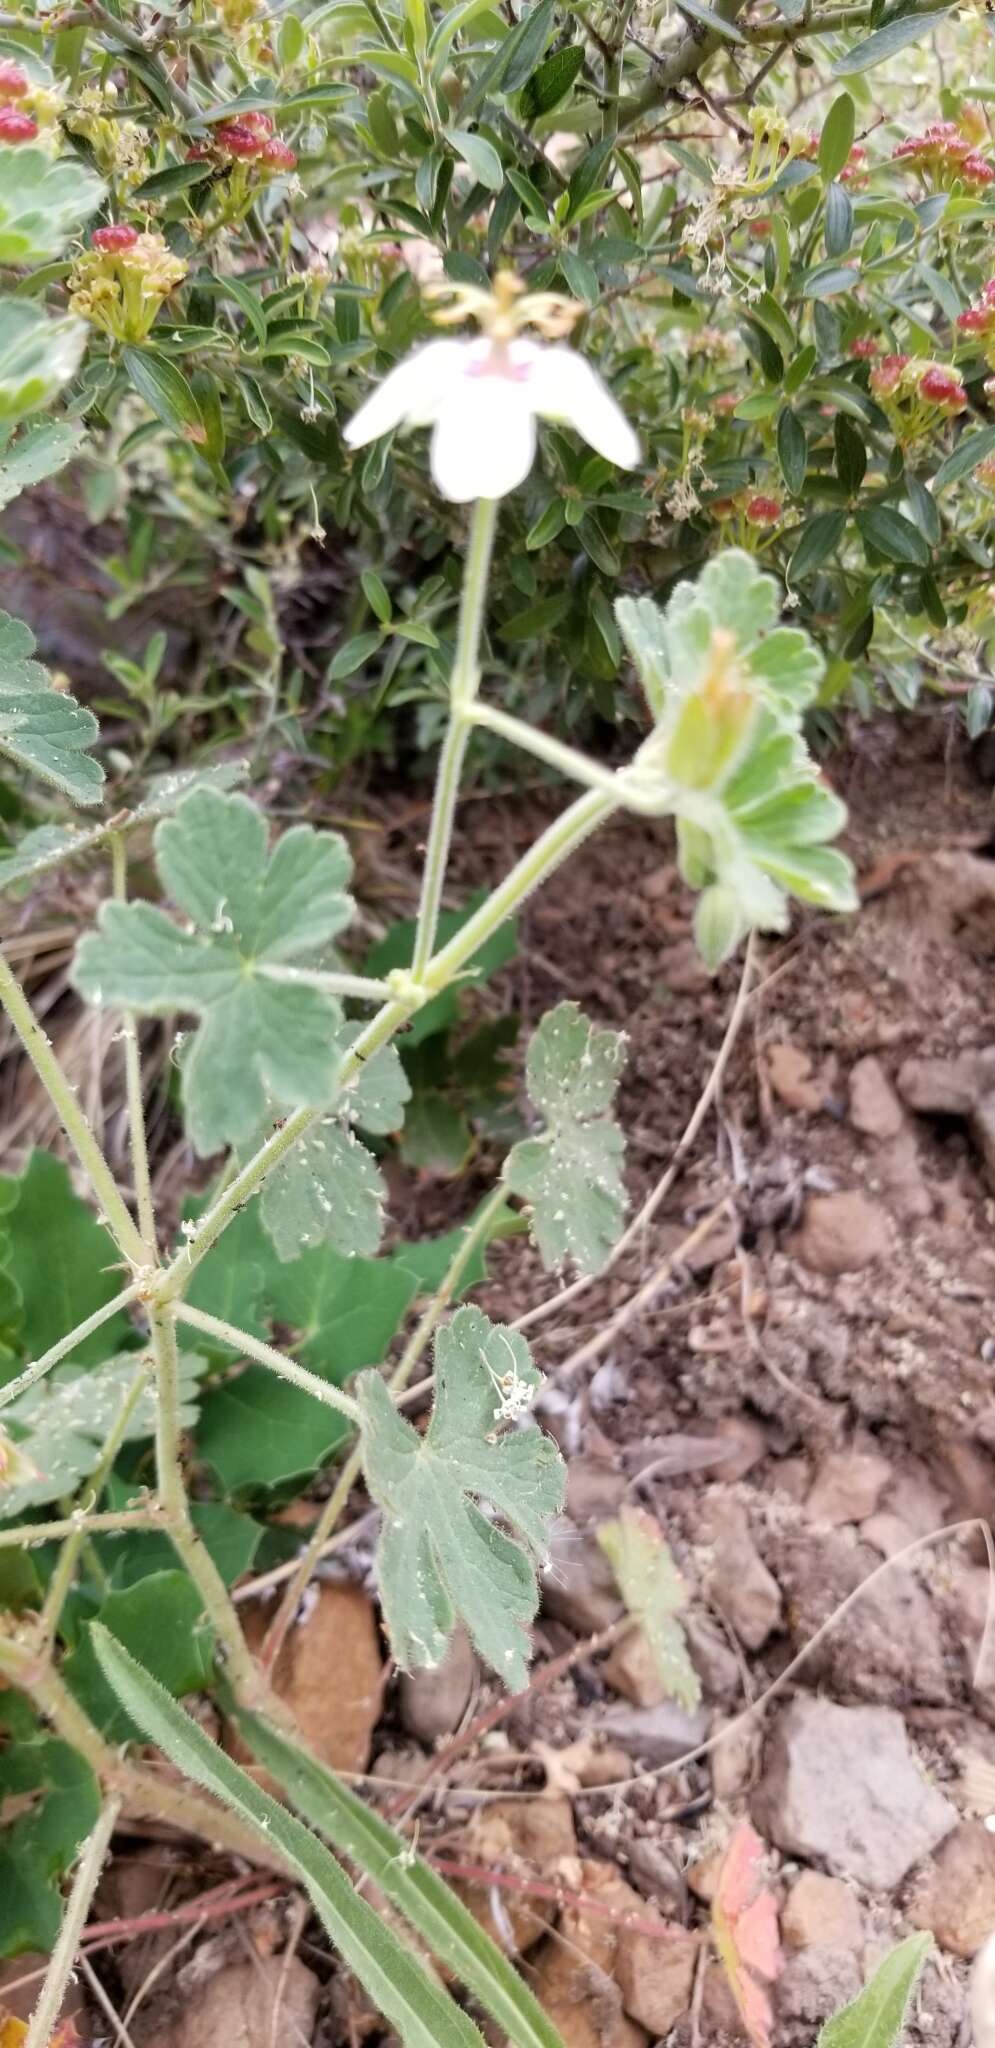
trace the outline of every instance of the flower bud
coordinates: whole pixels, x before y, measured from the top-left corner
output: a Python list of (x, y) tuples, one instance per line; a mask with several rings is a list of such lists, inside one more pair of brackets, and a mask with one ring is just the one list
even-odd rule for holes
[(292, 170), (296, 168), (298, 159), (296, 153), (281, 137), (274, 136), (265, 143), (259, 160), (273, 170)]
[(781, 519), (783, 508), (781, 502), (769, 496), (758, 494), (748, 500), (745, 510), (747, 521), (756, 526), (775, 526)]
[(39, 135), (38, 123), (28, 114), (8, 105), (0, 107), (0, 143), (15, 144), (32, 141)]
[(215, 146), (226, 154), (240, 159), (251, 159), (260, 155), (264, 141), (257, 131), (246, 122), (234, 121), (217, 128), (214, 132)]
[(134, 247), (138, 240), (138, 232), (134, 227), (124, 223), (112, 223), (92, 231), (90, 239), (91, 247), (105, 254), (115, 254)]
[(0, 60), (0, 99), (7, 101), (23, 98), (30, 89), (30, 79), (22, 66), (12, 59), (4, 58)]

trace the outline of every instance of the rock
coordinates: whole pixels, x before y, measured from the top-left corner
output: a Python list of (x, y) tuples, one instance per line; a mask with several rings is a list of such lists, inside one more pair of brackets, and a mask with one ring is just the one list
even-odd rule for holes
[(829, 1277), (862, 1270), (890, 1253), (892, 1246), (891, 1233), (884, 1211), (857, 1190), (810, 1196), (806, 1203), (801, 1229), (788, 1246), (794, 1256), (810, 1271)]
[(857, 1062), (850, 1075), (850, 1123), (863, 1135), (880, 1140), (894, 1139), (903, 1128), (905, 1119), (902, 1106), (879, 1060), (873, 1056), (868, 1056)]
[(790, 1954), (775, 1988), (776, 2011), (781, 2022), (798, 2021), (810, 2025), (823, 2021), (853, 2000), (862, 1987), (862, 1973), (855, 1955), (850, 1950), (828, 1947), (810, 1947)]
[(611, 1785), (632, 1775), (633, 1768), (631, 1759), (623, 1750), (606, 1745), (590, 1751), (578, 1768), (579, 1783), (586, 1788), (594, 1788)]
[(768, 1445), (766, 1432), (760, 1423), (746, 1414), (723, 1416), (715, 1425), (714, 1434), (729, 1441), (729, 1454), (715, 1463), (713, 1469), (715, 1478), (725, 1483), (734, 1483), (742, 1479), (767, 1455)]
[(995, 1709), (995, 1645), (987, 1625), (991, 1595), (989, 1567), (962, 1566), (954, 1571), (948, 1610), (961, 1646), (965, 1678), (975, 1695), (980, 1713), (991, 1715)]
[(398, 1698), (399, 1719), (404, 1730), (429, 1746), (453, 1733), (458, 1728), (471, 1698), (477, 1674), (477, 1662), (468, 1634), (461, 1626), (454, 1632), (445, 1655), (438, 1667), (401, 1674)]
[(825, 1860), (832, 1871), (877, 1891), (888, 1892), (900, 1883), (914, 1863), (933, 1850), (957, 1822), (956, 1809), (922, 1777), (911, 1752), (902, 1716), (886, 1708), (842, 1707), (820, 1697), (799, 1697), (781, 1711), (766, 1742), (763, 1777), (752, 1799), (752, 1810), (758, 1829), (781, 1849), (804, 1858)]
[(683, 1866), (678, 1854), (649, 1837), (638, 1837), (628, 1844), (627, 1856), (629, 1873), (642, 1892), (658, 1904), (665, 1904), (670, 1915), (674, 1916), (685, 1907), (687, 1889)]
[(914, 1926), (932, 1932), (942, 1947), (962, 1958), (972, 1959), (995, 1929), (995, 1836), (978, 1820), (963, 1820), (945, 1838), (919, 1883), (907, 1913)]
[(761, 1729), (756, 1721), (731, 1723), (729, 1730), (711, 1753), (710, 1763), (713, 1791), (717, 1800), (724, 1801), (737, 1798), (749, 1789), (756, 1780), (761, 1742)]
[(627, 1477), (610, 1458), (582, 1454), (570, 1459), (568, 1467), (566, 1504), (569, 1520), (581, 1526), (613, 1517), (629, 1491)]
[(659, 1937), (622, 1927), (618, 1933), (615, 1970), (626, 2011), (646, 2028), (655, 2039), (664, 2038), (689, 2009), (700, 1942), (699, 1937), (673, 1924), (662, 1923)]
[(652, 1768), (672, 1762), (704, 1741), (708, 1733), (710, 1718), (704, 1708), (690, 1714), (672, 1700), (655, 1707), (642, 1708), (620, 1703), (602, 1710), (598, 1718), (598, 1731), (605, 1739)]
[(693, 1895), (704, 1903), (711, 1905), (716, 1898), (726, 1856), (726, 1849), (723, 1847), (701, 1857), (690, 1865), (687, 1872), (687, 1884)]
[(957, 1115), (964, 1118), (980, 1154), (989, 1185), (995, 1189), (995, 1046), (963, 1053), (951, 1060), (933, 1059), (911, 1059), (905, 1062), (898, 1075), (899, 1090), (910, 1107), (922, 1113)]
[(884, 1458), (875, 1453), (851, 1449), (829, 1454), (819, 1466), (806, 1506), (813, 1520), (835, 1526), (863, 1521), (874, 1513), (891, 1476), (891, 1467)]
[[(384, 1668), (374, 1604), (357, 1585), (321, 1582), (316, 1588), (317, 1596), (286, 1637), (273, 1674), (275, 1691), (290, 1706), (306, 1741), (324, 1763), (336, 1771), (364, 1772), (369, 1763), (372, 1734), (381, 1713)], [(245, 1633), (253, 1650), (260, 1646), (270, 1616), (254, 1606), (245, 1617)], [(245, 1755), (236, 1743), (232, 1743), (232, 1754)]]
[(995, 1514), (995, 1461), (978, 1446), (963, 1439), (954, 1439), (938, 1447), (931, 1461), (931, 1472), (949, 1502), (949, 1513), (954, 1520), (976, 1518), (990, 1522)]
[(683, 1623), (690, 1655), (706, 1698), (724, 1704), (741, 1700), (743, 1680), (740, 1660), (730, 1647), (723, 1633), (708, 1617), (689, 1613)]
[(786, 1107), (804, 1114), (816, 1114), (824, 1108), (825, 1089), (814, 1074), (812, 1060), (803, 1049), (789, 1042), (768, 1043), (763, 1049), (762, 1057), (768, 1080), (774, 1092)]
[(910, 1129), (904, 1129), (894, 1138), (875, 1147), (874, 1164), (876, 1177), (882, 1188), (892, 1213), (905, 1222), (921, 1220), (933, 1214), (933, 1199), (924, 1176), (915, 1135)]
[(643, 1629), (636, 1628), (615, 1645), (598, 1667), (610, 1687), (638, 1707), (657, 1707), (668, 1698), (668, 1689), (661, 1677), (657, 1663)]
[(271, 2048), (272, 2041), (310, 2043), (313, 2037), (320, 1989), (317, 1977), (295, 1956), (259, 1955), (225, 1966), (204, 1982), (193, 1984), (167, 2024), (158, 2026), (153, 2034), (142, 2035), (145, 2048), (208, 2048), (208, 2044), (224, 2042), (226, 2048)]
[(858, 1951), (863, 1944), (863, 1927), (860, 1907), (851, 1890), (839, 1879), (813, 1871), (805, 1871), (792, 1887), (781, 1917), (781, 1929), (785, 1944), (796, 1949), (820, 1946)]
[(624, 1610), (608, 1560), (593, 1535), (582, 1533), (572, 1521), (560, 1517), (553, 1525), (548, 1548), (548, 1561), (541, 1574), (543, 1610), (582, 1637), (597, 1633), (619, 1619)]
[(705, 1967), (700, 2017), (702, 2025), (702, 2039), (708, 2043), (721, 2044), (721, 2048), (727, 2048), (727, 2044), (741, 2044), (746, 2042), (747, 2036), (726, 1973), (718, 1961), (709, 1963)]
[(725, 1501), (720, 1506), (707, 1508), (702, 1533), (715, 1555), (707, 1574), (707, 1588), (713, 1603), (748, 1649), (759, 1650), (782, 1621), (782, 1602), (780, 1588), (755, 1549), (746, 1514), (735, 1502)]
[[(622, 1992), (615, 1978), (617, 1923), (605, 1914), (584, 1912), (583, 1906), (571, 1903), (561, 1911), (559, 1939), (547, 1942), (533, 1962), (532, 1987), (568, 2048), (641, 2048), (646, 2038), (642, 2029), (622, 2011)], [(583, 1891), (598, 1905), (615, 1913), (646, 1912), (642, 1899), (606, 1864), (591, 1861), (583, 1864)]]
[(894, 1557), (906, 1549), (915, 1539), (913, 1530), (898, 1516), (882, 1510), (861, 1524), (861, 1541), (873, 1547), (883, 1557)]
[(942, 1526), (946, 1518), (946, 1498), (934, 1483), (925, 1464), (916, 1459), (908, 1459), (895, 1473), (884, 1500), (885, 1509), (894, 1514), (917, 1536), (930, 1534)]
[[(579, 1889), (581, 1875), (571, 1802), (566, 1796), (558, 1795), (525, 1800), (497, 1800), (472, 1813), (465, 1835), (468, 1860), (539, 1877), (548, 1884), (561, 1880), (570, 1889)], [(518, 1953), (525, 1953), (537, 1943), (556, 1916), (556, 1901), (502, 1890), (499, 1899), (502, 1925), (495, 1925), (493, 1905), (481, 1886), (457, 1887), (473, 1915), (500, 1946), (507, 1947), (506, 1932)]]
[(874, 1552), (837, 1534), (820, 1538), (806, 1533), (786, 1536), (778, 1556), (792, 1642), (797, 1651), (811, 1643), (817, 1632), (859, 1586), (860, 1595), (820, 1641), (812, 1646), (807, 1669), (810, 1677), (828, 1684), (837, 1695), (885, 1704), (914, 1700), (943, 1705), (950, 1697), (950, 1683), (939, 1608), (911, 1570), (898, 1564), (872, 1583), (863, 1584), (880, 1563)]

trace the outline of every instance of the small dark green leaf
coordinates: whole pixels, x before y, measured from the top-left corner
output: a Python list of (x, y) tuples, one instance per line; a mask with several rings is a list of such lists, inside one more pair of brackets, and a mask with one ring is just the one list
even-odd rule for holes
[(834, 180), (828, 187), (826, 197), (825, 242), (827, 253), (830, 257), (837, 258), (846, 254), (852, 240), (854, 217), (852, 202), (843, 186)]
[[(211, 1682), (213, 1662), (213, 1633), (205, 1617), (200, 1593), (183, 1571), (173, 1569), (151, 1575), (131, 1587), (109, 1594), (100, 1609), (100, 1621), (120, 1643), (140, 1657), (143, 1665), (177, 1697), (206, 1688)], [(63, 1665), (63, 1676), (72, 1693), (105, 1735), (115, 1742), (134, 1738), (139, 1733), (104, 1678), (95, 1655), (87, 1623), (79, 1643)]]
[(554, 28), (554, 0), (541, 0), (520, 22), (503, 45), (503, 62), (499, 73), (501, 90), (510, 94), (520, 89), (530, 78), (541, 58)]
[(584, 65), (584, 50), (582, 44), (573, 44), (555, 52), (540, 65), (524, 87), (520, 104), (520, 113), (523, 120), (531, 121), (548, 112), (565, 98)]
[(862, 435), (850, 420), (844, 414), (836, 414), (833, 425), (835, 457), (837, 475), (844, 489), (849, 497), (855, 496), (859, 490), (867, 469), (867, 453)]
[(332, 682), (343, 680), (361, 668), (382, 645), (382, 635), (375, 631), (368, 631), (350, 638), (338, 649), (328, 668), (328, 680)]
[(206, 441), (206, 429), (193, 391), (185, 376), (171, 360), (150, 348), (140, 349), (129, 347), (124, 349), (122, 360), (131, 384), (150, 409), (166, 427), (188, 441), (201, 445)]
[(912, 12), (894, 19), (862, 40), (832, 65), (832, 75), (837, 77), (854, 75), (868, 71), (894, 55), (900, 50), (932, 33), (947, 17), (949, 9), (927, 14)]
[(861, 509), (856, 515), (856, 524), (866, 545), (891, 562), (926, 568), (930, 562), (930, 549), (920, 532), (907, 518), (888, 505), (879, 504)]
[(210, 162), (196, 161), (191, 163), (170, 166), (151, 175), (141, 183), (131, 196), (137, 202), (167, 198), (204, 182), (211, 174)]
[(845, 91), (839, 94), (828, 111), (819, 142), (819, 167), (826, 184), (838, 177), (840, 171), (846, 164), (853, 141), (855, 129), (855, 106), (850, 94)]
[(804, 428), (797, 416), (790, 408), (784, 407), (779, 415), (777, 425), (777, 453), (782, 475), (790, 493), (796, 496), (800, 491), (805, 479), (807, 464), (807, 439)]
[(995, 451), (995, 426), (989, 426), (976, 431), (963, 434), (956, 447), (940, 466), (932, 480), (933, 495), (937, 495), (954, 483), (971, 474), (978, 465)]
[(463, 129), (454, 129), (449, 132), (448, 139), (476, 182), (493, 192), (500, 192), (504, 183), (504, 169), (497, 151), (483, 135)]
[(905, 486), (914, 522), (925, 540), (932, 547), (938, 546), (942, 538), (942, 526), (937, 506), (931, 491), (910, 471), (906, 471)]
[(817, 515), (807, 522), (794, 549), (787, 571), (787, 582), (794, 584), (819, 568), (838, 546), (846, 525), (846, 514), (834, 511)]

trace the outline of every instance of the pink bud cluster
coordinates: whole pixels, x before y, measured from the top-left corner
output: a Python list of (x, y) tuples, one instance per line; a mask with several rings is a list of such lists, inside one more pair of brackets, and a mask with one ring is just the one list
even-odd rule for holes
[(995, 182), (995, 169), (981, 153), (976, 143), (968, 139), (952, 120), (929, 124), (920, 134), (908, 137), (896, 146), (892, 153), (892, 161), (905, 162), (928, 178), (940, 189), (947, 189), (959, 181), (979, 188)]
[(209, 142), (195, 144), (187, 154), (191, 160), (219, 157), (256, 164), (262, 169), (274, 172), (294, 170), (297, 164), (296, 152), (274, 131), (273, 121), (262, 111), (249, 111), (214, 128)]

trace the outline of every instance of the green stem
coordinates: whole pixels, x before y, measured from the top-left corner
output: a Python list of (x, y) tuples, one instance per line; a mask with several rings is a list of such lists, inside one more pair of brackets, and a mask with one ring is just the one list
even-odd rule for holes
[[(476, 1217), (469, 1223), (436, 1291), (419, 1320), (387, 1385), (394, 1396), (405, 1389), (443, 1313), (457, 1290), (472, 1255), (481, 1243), (486, 1243), (495, 1222), (507, 1202), (506, 1190), (499, 1185), (482, 1205)], [(265, 1670), (271, 1671), (279, 1655), (285, 1636), (324, 1548), (337, 1523), (361, 1469), (361, 1453), (355, 1448), (346, 1460), (306, 1546), (265, 1639), (260, 1657)]]
[(474, 506), (461, 601), (456, 653), (450, 684), (450, 716), (440, 760), (422, 879), (420, 903), (411, 969), (415, 981), (420, 980), (433, 952), (464, 757), (471, 729), (470, 708), (479, 688), (479, 645), (483, 622), (488, 576), (497, 518), (497, 500), (478, 500)]
[(286, 1381), (346, 1416), (352, 1421), (358, 1421), (359, 1411), (356, 1403), (334, 1386), (295, 1362), (271, 1346), (221, 1319), (178, 1301), (174, 1313), (179, 1320), (220, 1340), (241, 1356), (251, 1357)]
[(72, 1536), (82, 1527), (86, 1534), (141, 1529), (163, 1528), (165, 1524), (162, 1513), (151, 1507), (142, 1509), (103, 1512), (91, 1515), (73, 1514), (65, 1518), (42, 1523), (28, 1523), (13, 1527), (0, 1529), (0, 1548), (27, 1547)]
[[(125, 1051), (126, 1087), (129, 1123), (129, 1137), (138, 1220), (148, 1264), (157, 1264), (156, 1231), (146, 1137), (140, 1051), (136, 1015), (131, 1009), (122, 1011), (122, 1032)], [(127, 846), (122, 834), (115, 832), (111, 840), (112, 873), (115, 896), (123, 903), (127, 898)]]
[(0, 1000), (47, 1094), (89, 1180), (116, 1242), (131, 1265), (144, 1268), (149, 1257), (144, 1242), (115, 1184), (113, 1174), (49, 1040), (36, 1019), (23, 990), (4, 955), (0, 951)]
[[(47, 1589), (39, 1623), (41, 1644), (47, 1648), (53, 1642), (66, 1598), (74, 1578), (81, 1551), (90, 1538), (91, 1526), (80, 1513), (73, 1521)], [(132, 1382), (115, 1418), (96, 1470), (87, 1478), (85, 1490), (95, 1501), (99, 1499), (112, 1469), (131, 1417), (148, 1381), (148, 1361), (136, 1369)]]
[(17, 1399), (89, 1336), (137, 1298), (144, 1289), (145, 1282), (136, 1280), (60, 1339), (36, 1361), (24, 1369), (19, 1375), (0, 1390), (0, 1410)]
[(617, 134), (619, 117), (619, 105), (624, 58), (625, 43), (635, 0), (623, 0), (615, 33), (605, 67), (604, 83), (605, 103), (602, 116), (602, 139), (611, 139)]
[(157, 1403), (156, 1458), (159, 1497), (168, 1520), (171, 1541), (200, 1593), (207, 1618), (214, 1631), (232, 1683), (243, 1703), (254, 1700), (264, 1709), (271, 1705), (217, 1567), (192, 1524), (181, 1464), (179, 1369), (175, 1321), (172, 1306), (153, 1305), (150, 1312), (151, 1338), (156, 1371)]
[(382, 1002), (390, 999), (392, 991), (386, 982), (343, 972), (333, 972), (269, 965), (262, 963), (257, 965), (255, 971), (260, 977), (277, 983), (302, 985), (317, 988), (331, 994), (363, 1000)]
[(24, 2048), (48, 2048), (72, 1977), (77, 1951), (109, 1848), (121, 1805), (120, 1797), (111, 1797), (106, 1803), (94, 1829), (84, 1845), (56, 1944), (51, 1956), (39, 1997), (31, 2017)]
[(518, 748), (535, 756), (570, 779), (590, 788), (599, 790), (618, 801), (620, 796), (620, 778), (617, 772), (595, 763), (578, 750), (495, 706), (478, 702), (473, 708), (473, 722), (505, 739)]

